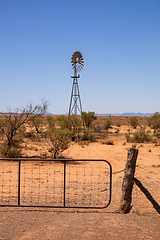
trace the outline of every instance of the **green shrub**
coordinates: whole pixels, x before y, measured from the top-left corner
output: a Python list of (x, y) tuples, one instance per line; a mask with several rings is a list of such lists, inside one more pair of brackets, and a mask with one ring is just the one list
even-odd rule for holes
[(107, 119), (104, 124), (104, 125), (105, 130), (109, 130), (107, 129), (112, 128), (112, 121), (109, 119)]
[(116, 125), (118, 127), (122, 126), (121, 125), (121, 123), (117, 122)]
[(127, 142), (130, 142), (131, 140), (131, 136), (130, 131), (129, 133), (125, 133), (125, 135)]
[(30, 131), (25, 133), (25, 137), (28, 138), (29, 138), (33, 140), (37, 139), (36, 138), (36, 135), (34, 130), (32, 130)]
[(133, 128), (134, 128), (135, 130), (138, 125), (138, 118), (135, 116), (131, 117), (130, 118), (130, 123)]
[(94, 123), (94, 133), (101, 133), (102, 132), (102, 128), (99, 122), (97, 121), (95, 125)]
[(2, 157), (11, 158), (20, 158), (21, 156), (21, 149), (17, 149), (16, 147), (9, 148), (3, 147), (0, 149), (2, 155), (4, 156)]
[(42, 131), (43, 121), (42, 116), (36, 116), (38, 117), (30, 116), (29, 119), (29, 124), (30, 122), (31, 126), (34, 126), (37, 133), (41, 133)]
[(25, 133), (25, 137), (31, 139), (32, 141), (39, 142), (41, 141), (41, 136), (42, 138), (45, 134), (45, 132), (43, 133), (41, 133), (41, 135), (38, 134), (33, 130), (30, 131)]
[(141, 127), (140, 129), (135, 132), (134, 131), (131, 135), (131, 133), (127, 133), (125, 134), (127, 142), (131, 142), (140, 143), (148, 142), (152, 141), (152, 139), (148, 131), (147, 132), (145, 127)]
[(55, 119), (51, 116), (47, 116), (46, 120), (47, 120), (48, 125), (49, 123), (49, 127), (54, 127), (55, 125)]
[(84, 132), (81, 138), (82, 142), (83, 141), (96, 142), (97, 140), (95, 135), (89, 131), (85, 131), (87, 132)]
[(150, 142), (151, 141), (151, 137), (147, 131), (146, 131), (145, 127), (141, 127), (139, 130), (134, 133), (133, 134), (132, 142), (142, 143), (146, 142)]
[(48, 137), (50, 141), (50, 143), (49, 144), (51, 148), (48, 150), (53, 154), (54, 158), (58, 158), (63, 151), (68, 148), (69, 144), (71, 141), (72, 135), (71, 131), (70, 131), (66, 129), (62, 130), (63, 129), (57, 129), (52, 127), (46, 132)]
[(157, 130), (160, 129), (160, 115), (157, 111), (155, 114), (148, 119), (148, 124), (153, 130), (154, 128), (154, 132), (155, 134)]
[(68, 129), (68, 130), (72, 132), (72, 141), (76, 141), (74, 140), (79, 139), (79, 134), (82, 130), (81, 123), (82, 123), (80, 118), (78, 116), (74, 115), (64, 116), (66, 115), (62, 115), (57, 118), (57, 119), (59, 122), (59, 124), (62, 130)]
[(94, 112), (87, 111), (89, 112), (87, 113), (88, 112), (83, 112), (81, 113), (81, 117), (87, 129), (89, 129), (90, 128), (93, 121), (97, 119), (97, 117), (96, 117)]
[(160, 129), (157, 129), (156, 133), (155, 134), (156, 137), (159, 138), (160, 138)]

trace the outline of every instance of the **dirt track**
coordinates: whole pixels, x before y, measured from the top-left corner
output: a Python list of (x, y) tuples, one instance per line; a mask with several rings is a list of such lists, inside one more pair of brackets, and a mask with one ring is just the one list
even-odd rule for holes
[(117, 239), (159, 239), (160, 235), (160, 216), (156, 213), (141, 214), (139, 215), (136, 213), (131, 213), (127, 215), (121, 215), (111, 212), (110, 209), (103, 211), (103, 213), (91, 211), (82, 212), (74, 211), (70, 210), (66, 211), (39, 209), (9, 209), (3, 208), (1, 211), (1, 230), (0, 239), (40, 239), (44, 240), (49, 239)]
[[(124, 168), (127, 156), (127, 146), (123, 146), (120, 143), (113, 146), (108, 146), (97, 143), (93, 143), (83, 148), (81, 146), (75, 145), (71, 146), (69, 150), (66, 151), (66, 156), (70, 156), (74, 158), (96, 158), (101, 158), (109, 160), (113, 168), (113, 187), (112, 201), (109, 207), (103, 210), (92, 210), (64, 209), (13, 208), (0, 207), (0, 239), (6, 240), (13, 239), (46, 239), (96, 239), (151, 239), (160, 240), (160, 215), (155, 210), (140, 190), (135, 185), (133, 191), (133, 206), (130, 214), (124, 215), (117, 214), (116, 211), (119, 206), (121, 194), (121, 186), (124, 172), (116, 173), (116, 172)], [(159, 204), (160, 204), (160, 176), (159, 157), (159, 148), (153, 148), (153, 146), (149, 144), (140, 149), (137, 163), (136, 176), (145, 186)], [(148, 149), (152, 149), (151, 153)]]

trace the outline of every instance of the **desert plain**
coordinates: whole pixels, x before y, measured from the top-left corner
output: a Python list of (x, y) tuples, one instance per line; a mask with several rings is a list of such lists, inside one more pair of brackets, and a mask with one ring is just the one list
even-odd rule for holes
[[(127, 117), (112, 117), (112, 128), (108, 130), (107, 134), (102, 137), (98, 137), (96, 142), (92, 142), (84, 141), (80, 143), (76, 142), (71, 142), (68, 149), (63, 152), (63, 157), (71, 159), (103, 159), (109, 161), (112, 166), (112, 197), (110, 205), (106, 208), (102, 209), (80, 209), (76, 208), (64, 209), (57, 208), (7, 207), (0, 207), (0, 239), (6, 240), (17, 239), (21, 240), (24, 239), (28, 240), (37, 239), (65, 239), (69, 240), (90, 239), (92, 240), (99, 239), (107, 240), (118, 239), (126, 240), (131, 239), (147, 239), (160, 240), (160, 216), (153, 207), (151, 203), (136, 185), (134, 184), (132, 196), (132, 208), (130, 213), (126, 214), (122, 214), (116, 213), (120, 205), (125, 164), (126, 164), (128, 148), (133, 147), (139, 149), (136, 167), (135, 176), (144, 186), (150, 193), (159, 205), (160, 203), (160, 147), (159, 140), (141, 143), (127, 142), (125, 134), (130, 131), (137, 131), (140, 127), (133, 129), (130, 125)], [(45, 140), (40, 141), (32, 141), (29, 139), (25, 139), (22, 154), (29, 157), (43, 157), (47, 155), (48, 151), (48, 145)], [(149, 129), (147, 125), (147, 120), (144, 116), (139, 119), (139, 125), (145, 125), (153, 137), (153, 129)], [(97, 121), (101, 124), (107, 117), (98, 117)]]

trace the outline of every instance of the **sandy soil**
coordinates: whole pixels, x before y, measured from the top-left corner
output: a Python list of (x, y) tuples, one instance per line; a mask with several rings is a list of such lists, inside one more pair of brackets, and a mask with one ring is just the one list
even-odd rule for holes
[[(121, 195), (121, 188), (124, 172), (120, 170), (124, 169), (127, 157), (127, 149), (132, 146), (127, 142), (124, 146), (125, 139), (124, 135), (118, 135), (114, 137), (114, 145), (107, 145), (100, 142), (91, 143), (88, 145), (81, 145), (74, 143), (70, 145), (69, 149), (65, 150), (64, 155), (66, 157), (76, 159), (107, 159), (111, 164), (113, 169), (112, 200), (108, 208), (101, 210), (59, 209), (33, 208), (0, 207), (0, 239), (6, 240), (13, 239), (25, 240), (40, 239), (44, 240), (49, 239), (78, 239), (89, 239), (93, 240), (98, 239), (125, 239), (149, 239), (160, 240), (160, 216), (136, 185), (134, 186), (133, 193), (132, 209), (130, 213), (125, 215), (117, 214), (116, 211), (119, 208)], [(160, 147), (151, 143), (147, 144), (136, 144), (139, 151), (136, 170), (136, 178), (139, 179), (152, 195), (156, 201), (160, 204)]]

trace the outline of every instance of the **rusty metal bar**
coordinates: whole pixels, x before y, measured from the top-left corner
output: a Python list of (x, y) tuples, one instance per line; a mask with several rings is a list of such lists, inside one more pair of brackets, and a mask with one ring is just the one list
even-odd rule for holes
[(19, 169), (18, 174), (18, 206), (20, 206), (20, 187), (21, 183), (20, 185), (21, 181), (21, 162), (19, 159), (19, 166), (18, 164)]
[(64, 199), (63, 204), (64, 208), (66, 204), (66, 198), (65, 200), (66, 194), (66, 162), (64, 159), (64, 197), (63, 201)]

